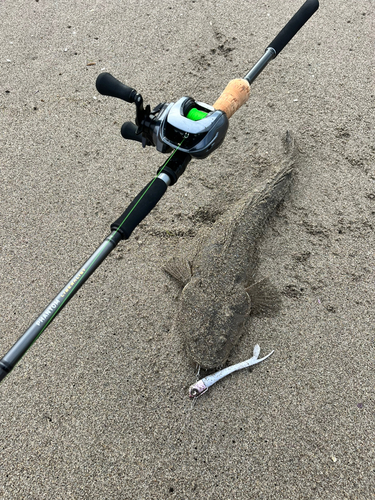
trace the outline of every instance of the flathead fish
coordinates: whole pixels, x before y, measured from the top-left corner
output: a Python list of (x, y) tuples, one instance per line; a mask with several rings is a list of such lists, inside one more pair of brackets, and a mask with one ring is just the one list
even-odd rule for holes
[(237, 344), (243, 332), (243, 324), (249, 314), (272, 307), (279, 300), (267, 280), (255, 281), (258, 259), (257, 244), (263, 233), (270, 215), (284, 198), (290, 187), (297, 149), (291, 136), (288, 132), (285, 138), (286, 155), (279, 172), (262, 186), (246, 195), (216, 221), (210, 230), (203, 229), (195, 238), (195, 243), (186, 255), (172, 258), (164, 269), (177, 280), (183, 288), (181, 294), (174, 326), (181, 335), (187, 354), (191, 360), (205, 369), (217, 368), (225, 363), (233, 346)]

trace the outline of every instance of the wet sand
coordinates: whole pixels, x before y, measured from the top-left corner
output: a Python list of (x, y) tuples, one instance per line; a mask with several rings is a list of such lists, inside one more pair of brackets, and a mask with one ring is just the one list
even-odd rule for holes
[[(253, 84), (249, 102), (231, 118), (229, 131), (222, 147), (205, 160), (191, 162), (186, 172), (127, 242), (122, 242), (38, 340), (1, 386), (0, 434), (2, 446), (0, 462), (0, 498), (9, 499), (277, 499), (370, 499), (375, 496), (374, 305), (375, 190), (374, 145), (374, 4), (367, 0), (321, 1), (320, 10)], [(213, 103), (231, 78), (243, 77), (302, 2), (295, 0), (289, 2), (137, 1), (41, 1), (1, 2), (0, 165), (0, 354), (1, 358), (109, 233), (111, 224), (160, 167), (165, 158), (153, 149), (121, 139), (121, 123), (134, 119), (134, 106), (97, 94), (95, 77), (104, 69), (135, 89), (152, 105), (190, 95), (203, 102)], [(180, 290), (161, 269), (166, 260), (247, 191), (276, 172), (282, 158), (280, 139), (287, 129), (294, 132), (302, 151), (292, 192), (272, 218), (261, 242), (259, 276), (269, 278), (282, 295), (282, 309), (276, 317), (249, 317), (242, 339), (229, 358), (230, 365), (250, 357), (257, 342), (263, 355), (274, 349), (274, 355), (262, 365), (225, 378), (192, 405), (186, 393), (196, 374), (185, 356), (178, 332), (172, 327)]]

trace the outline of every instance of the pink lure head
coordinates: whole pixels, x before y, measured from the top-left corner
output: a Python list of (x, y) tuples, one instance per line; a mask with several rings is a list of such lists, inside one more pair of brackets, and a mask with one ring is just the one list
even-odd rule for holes
[(202, 380), (201, 380), (190, 386), (189, 391), (189, 397), (191, 398), (195, 398), (201, 395), (207, 391), (208, 389)]

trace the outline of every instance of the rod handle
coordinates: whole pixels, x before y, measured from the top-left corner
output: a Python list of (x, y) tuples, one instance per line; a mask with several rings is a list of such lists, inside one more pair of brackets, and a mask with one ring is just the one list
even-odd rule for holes
[(316, 11), (319, 7), (319, 0), (307, 0), (289, 21), (274, 39), (269, 46), (273, 48), (276, 52), (275, 56), (277, 56), (281, 51), (290, 41)]
[(0, 382), (10, 373), (11, 369), (11, 368), (6, 367), (5, 364), (3, 364), (0, 360)]
[(215, 109), (223, 111), (227, 116), (228, 120), (248, 99), (250, 94), (250, 86), (247, 80), (238, 78), (230, 81), (226, 87), (221, 95), (214, 104), (213, 106)]
[(118, 98), (130, 103), (134, 103), (136, 98), (137, 94), (136, 90), (132, 88), (127, 86), (111, 75), (110, 73), (105, 72), (100, 74), (97, 78), (96, 83), (96, 87), (99, 93), (103, 95), (114, 97)]
[(134, 199), (124, 212), (111, 226), (111, 230), (119, 232), (121, 235), (122, 239), (128, 239), (135, 228), (152, 210), (160, 200), (167, 190), (167, 185), (161, 178), (156, 178), (146, 185)]

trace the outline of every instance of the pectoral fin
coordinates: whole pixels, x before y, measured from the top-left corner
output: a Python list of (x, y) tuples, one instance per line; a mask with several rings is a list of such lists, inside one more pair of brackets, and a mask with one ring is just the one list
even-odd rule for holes
[(270, 282), (268, 278), (265, 278), (245, 288), (245, 290), (248, 294), (250, 298), (251, 302), (251, 314), (266, 314), (271, 315), (276, 313), (280, 310), (281, 304), (281, 299), (279, 293), (275, 289)]
[(192, 276), (190, 262), (189, 264), (188, 260), (182, 257), (173, 257), (164, 265), (163, 269), (179, 283), (183, 288), (190, 280)]

